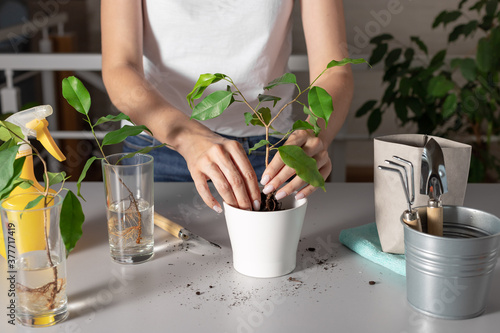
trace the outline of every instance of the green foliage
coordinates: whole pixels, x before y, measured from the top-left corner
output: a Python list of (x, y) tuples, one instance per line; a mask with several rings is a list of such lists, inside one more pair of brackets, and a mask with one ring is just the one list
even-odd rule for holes
[[(77, 111), (85, 115), (84, 120), (88, 123), (104, 159), (105, 156), (103, 149), (104, 146), (116, 144), (123, 142), (128, 136), (135, 136), (145, 131), (152, 133), (145, 125), (126, 125), (116, 130), (107, 133), (100, 143), (95, 134), (95, 127), (107, 122), (115, 122), (123, 120), (131, 120), (128, 116), (122, 113), (115, 115), (109, 115), (99, 118), (94, 125), (92, 124), (89, 113), (91, 102), (90, 94), (84, 85), (78, 78), (72, 76), (62, 80), (62, 93), (67, 102)], [(202, 94), (203, 90), (210, 84), (220, 79), (220, 74), (204, 76), (203, 80), (200, 79), (197, 84), (202, 86), (198, 91), (192, 94)], [(77, 186), (78, 190), (77, 195), (83, 199), (80, 191), (81, 187), (81, 183), (85, 178), (90, 167), (97, 157), (93, 156), (88, 159), (77, 182)], [(126, 156), (131, 157), (139, 152), (133, 152)]]
[(281, 158), (285, 164), (295, 170), (298, 176), (303, 180), (313, 186), (323, 188), (321, 189), (326, 190), (324, 186), (324, 180), (317, 167), (317, 164), (315, 159), (307, 155), (302, 148), (297, 146), (291, 145), (284, 145), (277, 148)]
[[(85, 218), (81, 205), (77, 197), (73, 192), (68, 190), (63, 202), (60, 215), (60, 225), (61, 235), (65, 245), (67, 255), (71, 252), (82, 235), (82, 225)], [(78, 223), (73, 222), (78, 220)]]
[[(500, 160), (490, 153), (491, 135), (500, 133), (500, 58), (497, 53), (500, 48), (500, 12), (497, 0), (461, 0), (456, 10), (445, 10), (437, 14), (432, 26), (436, 29), (448, 28), (448, 44), (459, 43), (463, 40), (474, 36), (478, 37), (475, 58), (468, 57), (451, 59), (449, 63), (445, 59), (447, 54), (446, 49), (440, 50), (429, 60), (429, 48), (419, 36), (409, 36), (409, 44), (399, 41), (392, 48), (393, 36), (385, 33), (374, 37), (370, 41), (374, 46), (370, 60), (370, 64), (383, 61), (384, 67), (383, 82), (387, 88), (380, 100), (368, 100), (356, 112), (356, 117), (367, 117), (367, 126), (370, 134), (374, 133), (380, 125), (384, 114), (390, 109), (394, 109), (400, 125), (416, 124), (418, 133), (461, 138), (457, 134), (472, 135), (475, 139), (473, 143), (473, 163), (471, 163), (470, 181), (485, 181), (488, 172), (497, 174), (496, 181), (500, 176)], [(410, 46), (400, 47), (406, 44)]]
[(12, 145), (16, 144), (22, 141), (23, 136), (21, 129), (17, 126), (6, 121), (0, 121), (0, 140), (6, 142), (11, 142), (8, 144)]
[(72, 107), (77, 111), (87, 116), (90, 109), (91, 104), (91, 100), (90, 95), (88, 91), (80, 80), (73, 76), (63, 79), (62, 84), (62, 92), (63, 96)]
[[(304, 113), (307, 117), (307, 121), (301, 120), (296, 121), (290, 131), (284, 134), (275, 132), (270, 134), (276, 135), (280, 134), (284, 136), (283, 140), (297, 130), (311, 130), (317, 137), (321, 130), (317, 120), (322, 119), (327, 127), (333, 108), (333, 102), (331, 96), (322, 88), (313, 85), (319, 77), (331, 68), (348, 64), (355, 64), (368, 63), (363, 59), (354, 59), (346, 58), (339, 61), (332, 60), (318, 77), (305, 89), (301, 90), (297, 83), (296, 76), (291, 73), (286, 73), (280, 77), (269, 82), (263, 89), (270, 90), (278, 85), (293, 84), (298, 88), (298, 94), (294, 99), (284, 104), (277, 112), (273, 113), (270, 107), (259, 107), (261, 103), (272, 102), (272, 108), (276, 107), (277, 102), (282, 98), (275, 96), (262, 94), (258, 95), (259, 104), (255, 107), (249, 105), (245, 98), (229, 76), (222, 74), (202, 74), (191, 91), (187, 96), (188, 103), (192, 109), (191, 119), (202, 120), (212, 119), (219, 116), (234, 102), (245, 102), (251, 111), (244, 113), (244, 120), (247, 125), (261, 126), (265, 128), (266, 138), (270, 135), (269, 129), (273, 129), (272, 124), (287, 106), (295, 102), (303, 104), (297, 100), (303, 93), (308, 92), (308, 106), (304, 105)], [(277, 149), (284, 163), (295, 170), (298, 176), (308, 183), (316, 187), (324, 188), (324, 180), (319, 172), (315, 160), (306, 154), (301, 147), (288, 145), (277, 148), (267, 140), (262, 140), (249, 150), (250, 153), (259, 148), (265, 146), (268, 153), (270, 149)], [(231, 85), (225, 90), (218, 90), (208, 95), (198, 104), (194, 105), (194, 100), (201, 98), (207, 87), (222, 80), (226, 81)], [(385, 40), (383, 36), (380, 40)]]
[[(25, 190), (33, 186), (32, 181), (20, 178), (26, 157), (15, 158), (19, 148), (18, 143), (24, 143), (30, 145), (33, 150), (35, 148), (27, 141), (23, 141), (23, 136), (21, 130), (18, 126), (6, 121), (0, 122), (1, 139), (9, 139), (0, 146), (0, 200), (6, 199), (18, 186)], [(67, 178), (65, 172), (54, 173), (45, 170), (43, 175), (45, 184), (44, 192), (40, 192), (39, 196), (27, 203), (23, 209), (26, 210), (32, 209), (40, 203), (45, 197), (53, 195), (48, 193), (48, 188), (59, 183), (63, 183), (58, 193), (63, 189), (64, 183)], [(61, 225), (64, 224), (72, 228), (81, 227), (84, 221), (83, 217), (74, 216), (69, 220), (65, 220), (65, 218), (61, 213)], [(81, 205), (78, 200), (72, 203), (70, 210), (81, 211)], [(73, 243), (68, 253), (72, 249), (82, 234), (71, 237)], [(63, 201), (62, 210), (69, 209), (65, 205), (65, 201)], [(67, 248), (69, 246), (63, 236), (63, 240)], [(38, 158), (42, 159), (41, 155), (37, 154)]]

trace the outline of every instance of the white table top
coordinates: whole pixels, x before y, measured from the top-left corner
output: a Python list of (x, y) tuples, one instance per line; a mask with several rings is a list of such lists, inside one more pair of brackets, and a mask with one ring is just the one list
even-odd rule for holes
[[(52, 332), (239, 332), (451, 332), (497, 332), (500, 325), (500, 265), (496, 266), (495, 274), (485, 313), (478, 318), (452, 321), (427, 317), (416, 312), (407, 304), (405, 278), (354, 253), (338, 242), (339, 233), (343, 229), (374, 222), (373, 184), (339, 183), (327, 183), (327, 192), (316, 191), (310, 199), (297, 256), (297, 269), (289, 275), (271, 279), (259, 279), (243, 276), (232, 268), (231, 249), (223, 214), (219, 215), (204, 205), (191, 183), (155, 183), (155, 210), (195, 233), (222, 246), (222, 250), (189, 248), (159, 228), (155, 228), (155, 257), (149, 262), (132, 266), (116, 264), (110, 260), (105, 215), (103, 187), (101, 183), (84, 183), (81, 189), (87, 200), (84, 204), (85, 215), (84, 235), (68, 259), (68, 295), (70, 316), (66, 321), (51, 328), (29, 329), (7, 324), (7, 288), (5, 260), (1, 259), (0, 292), (0, 331), (4, 333), (21, 331)], [(472, 184), (468, 187), (465, 205), (500, 215), (500, 184)], [(371, 286), (368, 281), (377, 281)]]

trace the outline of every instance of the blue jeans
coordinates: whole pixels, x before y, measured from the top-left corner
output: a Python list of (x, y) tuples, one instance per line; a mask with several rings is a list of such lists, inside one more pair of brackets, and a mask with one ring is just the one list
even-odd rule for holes
[[(187, 164), (183, 157), (178, 152), (167, 147), (152, 150), (148, 153), (154, 157), (154, 173), (155, 181), (160, 182), (194, 182), (187, 167)], [(265, 139), (265, 136), (235, 137), (224, 135), (220, 135), (226, 138), (237, 141), (242, 145), (256, 173), (258, 181), (260, 180), (265, 169), (265, 147), (261, 147), (248, 155), (248, 151), (258, 142)], [(128, 153), (150, 146), (161, 145), (159, 141), (150, 136), (142, 135), (128, 137), (123, 144), (123, 152)], [(279, 141), (280, 138), (270, 137), (269, 141), (274, 144)], [(270, 161), (276, 152), (274, 149), (270, 154)]]

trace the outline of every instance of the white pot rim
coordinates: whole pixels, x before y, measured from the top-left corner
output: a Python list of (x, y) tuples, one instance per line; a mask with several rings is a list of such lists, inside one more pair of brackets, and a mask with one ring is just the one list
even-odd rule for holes
[(298, 209), (302, 206), (306, 204), (307, 204), (307, 198), (298, 199), (298, 200), (293, 197), (286, 197), (283, 199), (278, 201), (286, 200), (290, 200), (294, 203), (293, 207), (289, 208), (282, 209), (277, 211), (252, 211), (234, 207), (230, 205), (225, 202), (223, 202), (224, 208), (224, 210), (228, 210), (239, 211), (243, 212), (246, 214), (260, 214), (264, 213), (271, 214), (282, 214), (286, 212), (290, 212)]

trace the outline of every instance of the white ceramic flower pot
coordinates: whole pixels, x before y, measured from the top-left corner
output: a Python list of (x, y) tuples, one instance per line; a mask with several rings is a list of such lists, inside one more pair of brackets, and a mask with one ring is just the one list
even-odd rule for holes
[(293, 271), (296, 266), (296, 256), (298, 244), (307, 207), (307, 199), (295, 200), (294, 196), (289, 196), (281, 200), (283, 210), (274, 212), (268, 212), (248, 211), (235, 208), (224, 203), (224, 211), (233, 253), (233, 263), (234, 269), (242, 274), (253, 277), (268, 278), (285, 275)]

